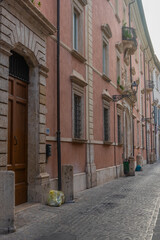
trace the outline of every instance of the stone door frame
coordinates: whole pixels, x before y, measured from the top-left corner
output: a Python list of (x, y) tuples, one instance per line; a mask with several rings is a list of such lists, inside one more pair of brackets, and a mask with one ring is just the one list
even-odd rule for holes
[(7, 170), (8, 128), (8, 90), (9, 68), (9, 57), (11, 54), (11, 50), (13, 50), (24, 57), (30, 69), (30, 82), (28, 88), (28, 201), (41, 202), (45, 202), (47, 192), (49, 185), (49, 176), (46, 171), (46, 137), (45, 133), (46, 129), (46, 79), (48, 70), (46, 66), (46, 37), (55, 33), (55, 28), (36, 8), (30, 1), (14, 0), (7, 0), (0, 3), (0, 13), (3, 17), (1, 21), (2, 27), (0, 31), (0, 107), (0, 170)]

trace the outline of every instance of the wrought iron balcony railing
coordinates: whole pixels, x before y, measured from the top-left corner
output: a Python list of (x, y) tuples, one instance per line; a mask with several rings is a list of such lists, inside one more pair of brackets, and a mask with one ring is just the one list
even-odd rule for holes
[[(136, 39), (137, 37), (135, 29), (130, 27), (124, 27), (126, 26), (122, 27), (122, 39), (125, 44), (126, 41), (126, 48), (129, 49), (130, 49), (130, 53), (131, 55), (134, 54), (135, 50), (136, 52), (137, 46), (137, 41)], [(128, 46), (128, 44), (129, 43), (132, 45)]]

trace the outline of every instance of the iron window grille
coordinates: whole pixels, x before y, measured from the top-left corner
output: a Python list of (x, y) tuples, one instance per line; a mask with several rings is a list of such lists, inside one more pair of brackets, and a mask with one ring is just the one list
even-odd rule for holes
[(75, 94), (74, 95), (74, 138), (78, 138), (79, 139), (81, 138), (82, 122), (81, 116), (82, 114), (81, 103), (82, 105), (81, 100), (82, 102), (81, 96), (79, 96)]
[(104, 141), (109, 141), (109, 109), (108, 108), (104, 108)]
[(12, 54), (9, 59), (9, 75), (25, 82), (29, 83), (29, 68), (24, 58), (24, 57), (13, 51), (11, 51)]
[(117, 131), (118, 129), (118, 144), (122, 143), (121, 142), (121, 118), (118, 114), (117, 122), (118, 126)]

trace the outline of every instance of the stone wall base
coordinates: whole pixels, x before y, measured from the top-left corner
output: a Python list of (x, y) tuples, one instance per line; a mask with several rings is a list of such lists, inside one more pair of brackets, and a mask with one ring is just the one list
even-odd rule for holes
[(36, 183), (34, 184), (30, 184), (28, 187), (28, 201), (31, 202), (39, 202), (45, 204), (47, 203), (47, 200), (50, 187), (49, 175), (45, 173), (46, 174), (43, 174), (39, 175), (36, 179)]
[[(114, 179), (118, 176), (119, 177), (125, 176), (124, 175), (123, 164), (117, 166), (117, 171), (115, 166), (101, 169), (96, 170), (96, 178), (97, 176), (96, 183), (97, 185), (95, 186), (101, 185)], [(83, 191), (87, 189), (87, 175), (85, 172), (81, 172), (83, 173), (74, 174), (73, 179), (73, 183), (74, 195), (75, 197), (78, 192)], [(50, 190), (52, 189), (57, 190), (58, 188), (58, 179), (56, 178), (50, 180)]]
[(117, 168), (117, 170), (115, 166), (101, 169), (99, 169), (95, 172), (97, 172), (97, 185), (100, 185), (110, 181), (118, 177), (124, 176), (123, 165), (118, 165)]
[(0, 171), (0, 209), (1, 207), (0, 214), (0, 233), (7, 233), (14, 232), (15, 230), (14, 220), (15, 202), (15, 181), (14, 172), (10, 171)]

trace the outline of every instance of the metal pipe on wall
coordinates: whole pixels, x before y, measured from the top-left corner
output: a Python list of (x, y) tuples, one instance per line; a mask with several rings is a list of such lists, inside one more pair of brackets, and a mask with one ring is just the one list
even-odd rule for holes
[(148, 145), (147, 136), (147, 120), (146, 122), (147, 116), (147, 112), (146, 97), (146, 78), (145, 69), (146, 71), (145, 64), (145, 51), (146, 51), (148, 47), (148, 45), (146, 49), (145, 47), (143, 54), (144, 60), (144, 88), (145, 92), (144, 90), (145, 98), (145, 128), (146, 142), (146, 157), (147, 163), (149, 163), (148, 158), (148, 148), (147, 143)]
[(60, 122), (60, 0), (57, 0), (57, 151), (58, 169), (58, 190), (61, 190), (62, 185), (61, 176), (61, 139)]

